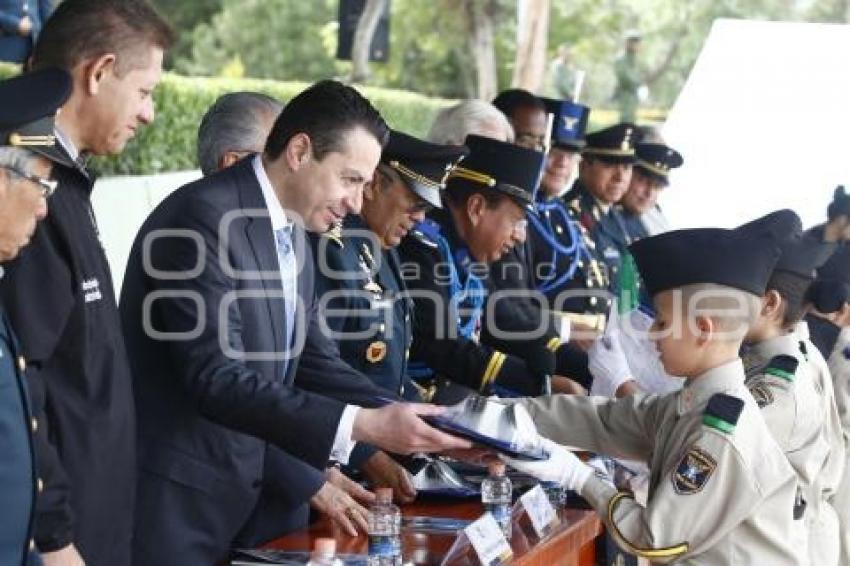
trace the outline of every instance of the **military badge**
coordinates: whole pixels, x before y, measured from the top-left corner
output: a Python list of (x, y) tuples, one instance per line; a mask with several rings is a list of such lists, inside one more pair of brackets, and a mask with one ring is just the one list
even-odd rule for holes
[(387, 346), (386, 342), (378, 340), (371, 343), (367, 346), (366, 353), (366, 358), (369, 363), (377, 363), (381, 361), (386, 357), (387, 351)]
[(704, 487), (717, 465), (715, 460), (706, 452), (698, 448), (691, 448), (684, 456), (678, 465), (673, 475), (672, 480), (676, 492), (682, 495), (686, 495), (698, 493)]

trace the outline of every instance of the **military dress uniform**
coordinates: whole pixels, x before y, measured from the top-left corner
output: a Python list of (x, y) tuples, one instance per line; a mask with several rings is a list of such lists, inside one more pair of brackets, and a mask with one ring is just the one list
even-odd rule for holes
[[(635, 151), (636, 160), (633, 167), (633, 179), (635, 173), (645, 176), (662, 187), (667, 187), (669, 183), (669, 174), (672, 169), (680, 167), (683, 163), (683, 157), (674, 149), (669, 147), (662, 143), (641, 143), (636, 144)], [(629, 241), (632, 242), (651, 235), (650, 230), (643, 215), (632, 213), (619, 204), (617, 208), (623, 221), (624, 229)], [(655, 214), (662, 214), (656, 205)]]
[(33, 535), (37, 492), (42, 486), (42, 480), (37, 477), (36, 466), (35, 436), (40, 422), (34, 416), (34, 408), (29, 397), (25, 374), (26, 363), (20, 352), (20, 347), (3, 311), (0, 307), (0, 452), (4, 455), (0, 459), (0, 493), (4, 508), (0, 520), (0, 564), (34, 566), (41, 563), (35, 550)]
[[(524, 401), (540, 433), (559, 443), (613, 456), (646, 461), (650, 469), (647, 506), (641, 507), (630, 492), (621, 492), (605, 481), (591, 475), (581, 488), (581, 494), (600, 514), (623, 549), (652, 561), (718, 565), (729, 564), (799, 564), (804, 558), (792, 542), (794, 504), (797, 487), (796, 477), (782, 450), (778, 447), (746, 386), (742, 360), (734, 359), (688, 378), (682, 390), (662, 396), (638, 394), (614, 400), (595, 397), (556, 396)], [(762, 295), (779, 254), (770, 239), (749, 237), (735, 231), (715, 229), (682, 230), (642, 240), (630, 247), (651, 295), (693, 284), (711, 283), (757, 295)]]
[[(541, 352), (539, 356), (520, 356), (518, 352), (500, 350), (481, 342), (481, 323), (487, 289), (487, 266), (475, 261), (455, 227), (450, 210), (435, 210), (402, 241), (399, 250), (403, 262), (402, 271), (415, 302), (414, 338), (411, 353), (411, 376), (423, 384), (441, 378), (487, 393), (497, 391), (501, 393), (539, 394), (543, 387), (544, 375), (552, 373), (551, 353), (545, 354), (545, 343), (532, 341), (515, 347)], [(532, 191), (543, 157), (541, 153), (505, 143), (476, 136), (469, 136), (466, 142), (471, 154), (449, 176), (447, 191), (470, 184), (501, 192), (526, 205), (530, 204)]]

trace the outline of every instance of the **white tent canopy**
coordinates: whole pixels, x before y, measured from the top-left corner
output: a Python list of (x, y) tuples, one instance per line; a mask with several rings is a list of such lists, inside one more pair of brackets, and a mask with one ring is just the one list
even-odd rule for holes
[(662, 194), (660, 204), (675, 227), (708, 226), (730, 227), (777, 208), (791, 208), (799, 214), (807, 227), (823, 221), (835, 186), (850, 183), (850, 26), (842, 25), (730, 20), (717, 20), (713, 26), (698, 59), (664, 126), (663, 133), (668, 143), (682, 152), (685, 165), (673, 173), (671, 187)]

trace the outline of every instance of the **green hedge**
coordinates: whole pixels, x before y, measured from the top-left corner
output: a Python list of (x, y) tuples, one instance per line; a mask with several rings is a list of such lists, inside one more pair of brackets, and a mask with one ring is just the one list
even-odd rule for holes
[[(269, 80), (186, 77), (167, 72), (154, 93), (156, 115), (153, 125), (143, 128), (120, 156), (97, 159), (92, 165), (104, 175), (151, 174), (161, 172), (196, 169), (196, 138), (197, 128), (204, 113), (218, 96), (227, 92), (245, 90), (262, 92), (285, 102), (305, 88), (308, 83), (275, 81)], [(453, 102), (449, 100), (432, 98), (406, 91), (365, 87), (362, 91), (374, 104), (392, 127), (419, 136), (425, 136), (435, 116), (440, 109)], [(596, 108), (591, 114), (590, 130), (613, 123), (616, 119), (616, 111)], [(656, 110), (641, 111), (642, 120), (655, 122), (663, 119), (663, 113)], [(18, 67), (0, 63), (0, 79), (18, 73)]]

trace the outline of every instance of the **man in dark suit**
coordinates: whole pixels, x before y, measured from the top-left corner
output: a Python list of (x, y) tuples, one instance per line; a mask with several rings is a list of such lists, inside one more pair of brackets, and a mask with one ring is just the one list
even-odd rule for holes
[(0, 61), (19, 63), (25, 62), (29, 56), (44, 24), (51, 14), (54, 3), (50, 0), (0, 0)]
[(303, 230), (325, 231), (350, 212), (359, 212), (363, 187), (372, 178), (388, 129), (380, 116), (356, 90), (333, 81), (323, 81), (302, 92), (287, 104), (276, 121), (262, 155), (251, 156), (229, 168), (177, 190), (160, 204), (143, 225), (133, 246), (122, 293), (121, 312), (133, 373), (138, 418), (139, 476), (133, 553), (137, 564), (207, 564), (223, 558), (257, 505), (260, 488), (268, 481), (267, 446), (271, 444), (320, 471), (330, 459), (345, 463), (355, 442), (362, 441), (394, 452), (407, 453), (469, 447), (468, 443), (430, 428), (418, 415), (439, 414), (437, 407), (395, 403), (377, 409), (361, 408), (382, 404), (387, 393), (342, 362), (333, 343), (322, 333), (317, 319), (312, 261)]
[[(47, 198), (55, 188), (55, 182), (49, 181), (51, 166), (49, 160), (31, 151), (36, 145), (53, 146), (53, 115), (66, 100), (71, 90), (71, 77), (56, 68), (13, 78), (0, 83), (0, 283), (3, 278), (3, 265), (14, 260), (33, 235), (37, 222), (47, 215)], [(0, 564), (15, 566), (36, 566), (42, 563), (35, 549), (33, 537), (36, 497), (43, 481), (37, 476), (36, 461), (37, 444), (44, 444), (43, 431), (39, 432), (43, 405), (30, 398), (26, 374), (26, 364), (14, 331), (0, 300), (0, 455), (0, 500), (4, 506), (0, 517)], [(15, 146), (27, 142), (28, 148)]]

